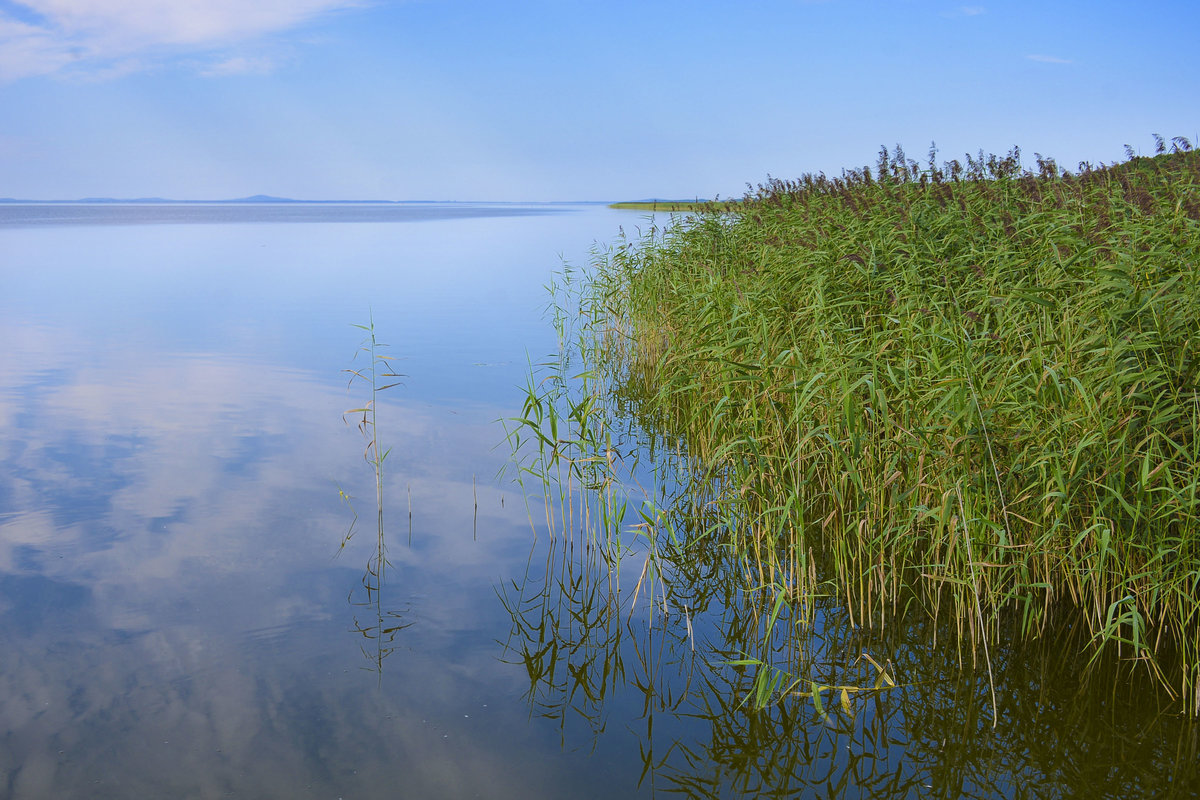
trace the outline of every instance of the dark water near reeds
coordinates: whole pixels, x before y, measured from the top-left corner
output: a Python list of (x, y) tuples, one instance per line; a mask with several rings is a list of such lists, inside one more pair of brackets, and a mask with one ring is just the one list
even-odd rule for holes
[[(876, 633), (855, 630), (832, 609), (806, 638), (808, 677), (820, 683), (874, 685), (860, 652), (891, 664), (900, 688), (880, 693), (824, 694), (824, 715), (805, 697), (756, 713), (742, 703), (750, 677), (722, 662), (760, 651), (757, 608), (711, 560), (679, 565), (674, 578), (691, 612), (654, 613), (646, 595), (631, 601), (644, 559), (637, 554), (613, 577), (580, 538), (548, 536), (540, 503), (498, 473), (509, 458), (497, 420), (520, 412), (528, 367), (557, 347), (543, 288), (561, 262), (586, 264), (589, 247), (641, 219), (597, 206), (454, 206), (0, 206), (0, 797), (738, 797), (1193, 797), (1200, 793), (1200, 733), (1154, 684), (1116, 664), (1090, 668), (1069, 625), (1037, 645), (993, 649), (997, 723), (986, 670), (920, 619)], [(364, 590), (364, 569), (376, 549), (374, 473), (362, 458), (364, 441), (342, 412), (365, 403), (365, 388), (346, 379), (369, 318), (406, 380), (380, 399), (378, 426), (388, 457), (384, 500), (389, 566), (379, 599)], [(354, 495), (358, 532), (335, 558), (353, 516), (338, 490)]]

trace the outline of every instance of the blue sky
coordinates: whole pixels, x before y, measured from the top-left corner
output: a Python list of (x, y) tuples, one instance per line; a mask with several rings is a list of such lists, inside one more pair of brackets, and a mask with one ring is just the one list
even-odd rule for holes
[(880, 145), (900, 144), (921, 160), (934, 140), (945, 158), (1021, 145), (1027, 165), (1037, 151), (1067, 164), (1121, 159), (1125, 142), (1152, 153), (1152, 135), (1200, 137), (1200, 2), (996, 2), (749, 0), (743, 2), (576, 0), (0, 0), (0, 197), (63, 199), (97, 196), (215, 199), (262, 193), (308, 199), (598, 200), (741, 195), (747, 182), (872, 163)]

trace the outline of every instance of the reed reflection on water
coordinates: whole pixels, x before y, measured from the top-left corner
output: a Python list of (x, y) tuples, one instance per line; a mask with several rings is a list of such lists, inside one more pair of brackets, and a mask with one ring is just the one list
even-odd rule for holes
[[(989, 679), (982, 663), (972, 664), (972, 655), (932, 643), (953, 640), (955, 632), (915, 612), (883, 631), (860, 629), (831, 602), (819, 602), (813, 625), (804, 617), (771, 619), (772, 609), (761, 592), (745, 591), (741, 564), (711, 552), (697, 571), (694, 552), (662, 553), (662, 587), (669, 608), (686, 600), (700, 614), (664, 613), (662, 602), (650, 607), (631, 580), (645, 555), (630, 555), (623, 566), (587, 537), (562, 536), (533, 547), (525, 578), (500, 584), (497, 591), (512, 621), (503, 657), (526, 671), (529, 714), (558, 729), (563, 748), (594, 752), (604, 737), (629, 734), (638, 740), (641, 788), (680, 793), (684, 796), (1023, 798), (1073, 796), (1081, 786), (1101, 797), (1192, 797), (1199, 779), (1200, 729), (1179, 718), (1155, 714), (1162, 688), (1126, 663), (1088, 664), (1085, 634), (1065, 623), (1045, 638), (1026, 645), (1013, 642), (992, 653), (1000, 722), (993, 728)], [(752, 653), (790, 675), (806, 675), (801, 687), (758, 709), (749, 700), (756, 691), (754, 670), (732, 664)], [(889, 654), (897, 685), (883, 683), (869, 653)], [(860, 687), (846, 692), (813, 688)]]

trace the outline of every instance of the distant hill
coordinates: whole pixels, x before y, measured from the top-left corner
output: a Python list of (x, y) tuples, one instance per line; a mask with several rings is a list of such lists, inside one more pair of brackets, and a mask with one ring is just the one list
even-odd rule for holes
[(223, 202), (242, 203), (282, 203), (303, 202), (305, 201), (298, 201), (288, 198), (278, 197), (260, 194), (257, 194), (252, 196), (226, 201)]
[(283, 203), (306, 202), (293, 200), (289, 198), (278, 197), (261, 194), (246, 197), (224, 200), (188, 200), (182, 201), (158, 197), (126, 198), (92, 197), (74, 201), (50, 201), (57, 202), (138, 204), (146, 203), (148, 204), (165, 203), (173, 204), (208, 203)]

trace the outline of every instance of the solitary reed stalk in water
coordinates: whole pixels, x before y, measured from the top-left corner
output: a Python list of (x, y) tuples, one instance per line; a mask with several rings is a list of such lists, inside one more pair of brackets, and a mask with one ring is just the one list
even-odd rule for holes
[[(342, 419), (348, 423), (347, 416), (357, 414), (363, 415), (357, 426), (366, 441), (363, 457), (373, 467), (377, 500), (377, 519), (378, 553), (375, 563), (376, 577), (378, 585), (382, 584), (386, 562), (384, 530), (383, 493), (384, 462), (391, 451), (390, 447), (382, 451), (379, 442), (377, 424), (377, 400), (380, 392), (398, 385), (400, 381), (380, 385), (380, 380), (406, 377), (393, 371), (390, 364), (395, 358), (378, 352), (386, 345), (378, 342), (372, 318), (368, 325), (355, 324), (354, 327), (364, 331), (367, 335), (356, 354), (365, 353), (369, 362), (365, 368), (344, 370), (351, 375), (348, 390), (356, 379), (365, 382), (369, 388), (370, 398), (365, 406), (346, 410)], [(343, 539), (343, 547), (351, 535), (352, 531)]]
[[(400, 623), (402, 612), (385, 611), (382, 594), (387, 562), (385, 537), (383, 492), (384, 463), (392, 448), (381, 449), (377, 425), (377, 401), (380, 392), (398, 385), (399, 380), (381, 385), (381, 380), (405, 377), (390, 367), (394, 357), (382, 354), (380, 350), (387, 346), (378, 342), (372, 317), (368, 325), (354, 325), (367, 334), (355, 356), (365, 352), (369, 363), (365, 368), (344, 370), (350, 374), (348, 390), (359, 380), (369, 385), (370, 398), (364, 406), (347, 410), (342, 418), (348, 425), (350, 415), (362, 415), (357, 426), (365, 441), (364, 458), (372, 467), (375, 478), (377, 521), (377, 551), (368, 561), (362, 583), (367, 592), (367, 602), (353, 604), (372, 606), (375, 616), (371, 624), (365, 626), (355, 619), (354, 628), (367, 639), (376, 641), (373, 654), (363, 647), (363, 653), (373, 664), (382, 681), (383, 659), (394, 649), (391, 644), (396, 634), (412, 623)], [(354, 511), (354, 518), (338, 549), (340, 553), (353, 535), (358, 516)], [(353, 509), (350, 497), (339, 488), (340, 497)], [(409, 509), (411, 539), (411, 487)]]

